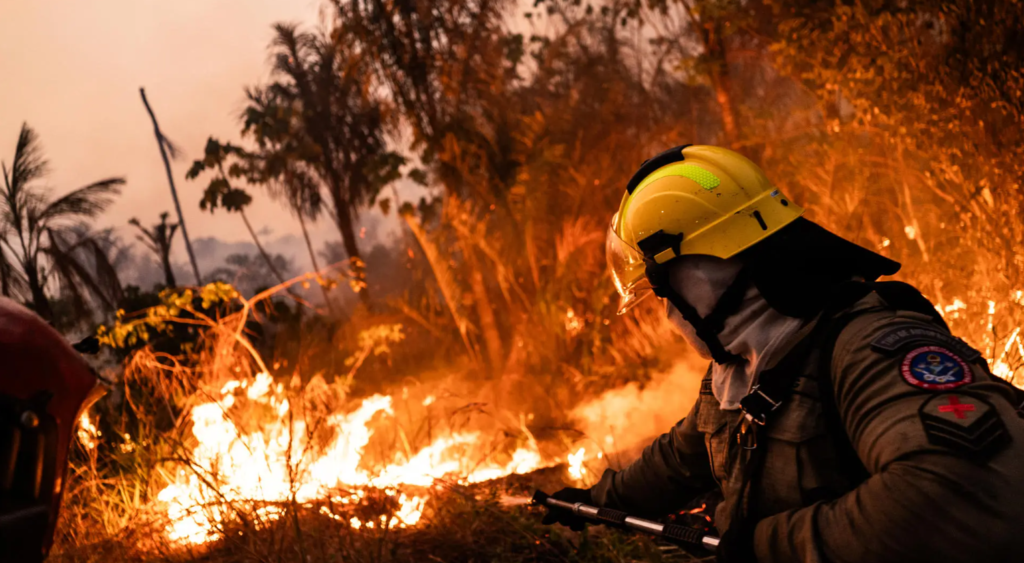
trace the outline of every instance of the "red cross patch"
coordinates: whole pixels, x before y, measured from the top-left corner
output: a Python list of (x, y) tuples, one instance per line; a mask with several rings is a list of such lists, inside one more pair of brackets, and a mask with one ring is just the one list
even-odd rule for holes
[(982, 398), (962, 393), (943, 393), (929, 398), (920, 408), (919, 413), (926, 434), (931, 444), (959, 451), (972, 456), (987, 456), (1006, 444), (1008, 436), (1005, 425), (993, 405)]
[(975, 405), (961, 403), (957, 395), (950, 395), (948, 398), (948, 404), (938, 406), (938, 411), (941, 413), (953, 413), (956, 418), (962, 420), (967, 418), (965, 413), (977, 411)]

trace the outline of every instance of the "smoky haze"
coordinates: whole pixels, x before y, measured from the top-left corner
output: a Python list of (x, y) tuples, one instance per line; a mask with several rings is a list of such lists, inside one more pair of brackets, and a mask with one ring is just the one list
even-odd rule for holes
[[(164, 133), (184, 154), (172, 165), (191, 239), (211, 237), (229, 244), (249, 240), (239, 217), (219, 212), (213, 216), (197, 207), (205, 183), (185, 181), (184, 172), (212, 134), (224, 141), (237, 141), (244, 87), (266, 79), (266, 47), (272, 36), (271, 24), (288, 20), (312, 26), (319, 19), (319, 0), (233, 0), (165, 2), (146, 0), (58, 0), (42, 2), (3, 0), (0, 23), (0, 139), (0, 159), (10, 163), (22, 121), (37, 130), (52, 170), (45, 183), (56, 192), (63, 192), (109, 176), (125, 176), (127, 183), (122, 194), (96, 225), (116, 227), (127, 242), (135, 237), (126, 222), (135, 215), (145, 226), (157, 222), (160, 211), (174, 211), (163, 166), (148, 117), (139, 97), (138, 87), (144, 87)], [(271, 239), (294, 240), (300, 232), (297, 222), (270, 198), (255, 197), (248, 214), (257, 229), (271, 228)], [(316, 248), (339, 237), (330, 221), (321, 221), (311, 228)], [(180, 236), (174, 243), (173, 261), (187, 262)], [(301, 257), (305, 248), (297, 244), (289, 253)]]

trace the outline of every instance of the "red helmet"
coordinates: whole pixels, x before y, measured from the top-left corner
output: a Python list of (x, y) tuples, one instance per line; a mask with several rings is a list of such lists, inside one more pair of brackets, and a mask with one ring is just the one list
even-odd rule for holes
[(0, 369), (0, 552), (4, 561), (41, 561), (50, 548), (60, 505), (67, 464), (67, 454), (78, 417), (90, 398), (99, 396), (96, 376), (93, 370), (62, 336), (35, 313), (7, 298), (0, 298), (0, 355), (3, 365)]

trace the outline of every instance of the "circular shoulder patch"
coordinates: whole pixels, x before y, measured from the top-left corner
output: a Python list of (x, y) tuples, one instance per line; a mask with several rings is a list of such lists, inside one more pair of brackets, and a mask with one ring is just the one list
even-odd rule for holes
[(926, 346), (912, 350), (904, 357), (901, 367), (901, 373), (906, 382), (913, 386), (930, 390), (947, 390), (956, 388), (973, 382), (973, 373), (967, 363), (957, 355), (946, 348), (937, 346)]

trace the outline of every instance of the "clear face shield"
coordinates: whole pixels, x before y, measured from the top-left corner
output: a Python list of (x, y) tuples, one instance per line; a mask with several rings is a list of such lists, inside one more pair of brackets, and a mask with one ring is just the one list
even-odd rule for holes
[(642, 253), (635, 249), (620, 238), (616, 231), (616, 225), (618, 217), (617, 213), (612, 222), (606, 237), (606, 258), (613, 282), (620, 296), (618, 315), (623, 314), (653, 292), (652, 288), (645, 274), (645, 266)]

